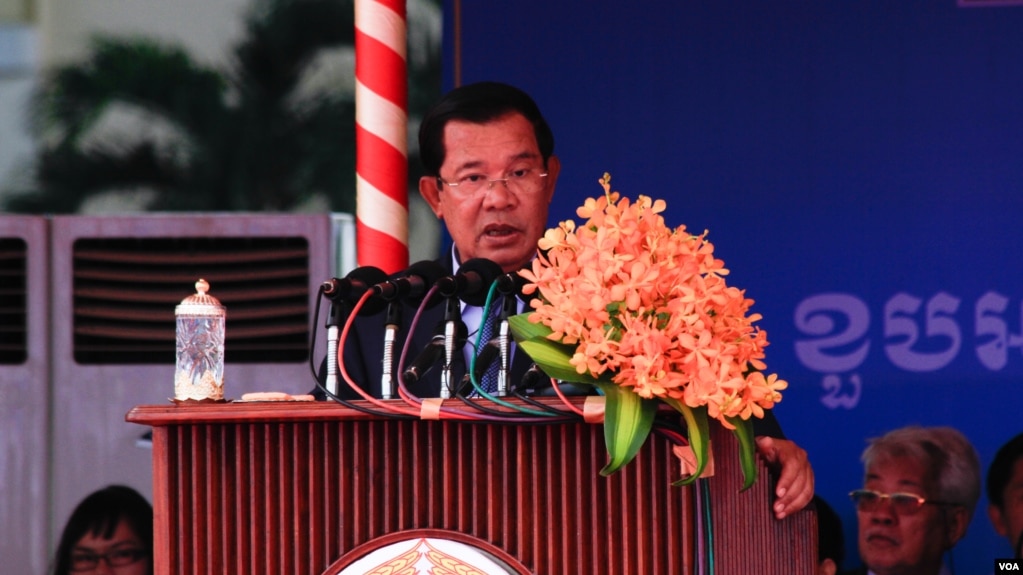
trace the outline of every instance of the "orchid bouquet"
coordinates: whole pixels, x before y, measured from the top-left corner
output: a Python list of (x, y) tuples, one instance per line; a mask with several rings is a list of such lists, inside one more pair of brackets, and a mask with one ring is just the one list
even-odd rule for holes
[(786, 381), (762, 374), (766, 333), (753, 325), (761, 316), (748, 313), (753, 301), (745, 297), (744, 291), (726, 284), (724, 263), (715, 257), (706, 232), (693, 236), (684, 226), (668, 229), (661, 214), (666, 202), (640, 195), (634, 203), (610, 188), (610, 174), (600, 179), (605, 195), (586, 200), (576, 213), (587, 221), (577, 227), (572, 219), (546, 231), (531, 267), (520, 272), (527, 282), (524, 293), (540, 292), (532, 301), (533, 311), (511, 318), (512, 333), (520, 346), (552, 379), (596, 385), (605, 397), (604, 429), (609, 461), (601, 473), (608, 476), (633, 459), (651, 432), (660, 403), (664, 402), (683, 414), (697, 470), (675, 483), (685, 484), (700, 476), (707, 462), (709, 418), (715, 419), (738, 436), (746, 489), (757, 479), (751, 417), (761, 417), (780, 400)]

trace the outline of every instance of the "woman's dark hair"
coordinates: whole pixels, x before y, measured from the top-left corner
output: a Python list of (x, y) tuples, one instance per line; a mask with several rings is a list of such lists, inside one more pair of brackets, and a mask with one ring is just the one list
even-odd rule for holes
[(58, 575), (65, 575), (70, 572), (71, 551), (77, 542), (88, 533), (105, 538), (111, 538), (120, 521), (124, 519), (142, 543), (151, 550), (153, 539), (153, 514), (151, 504), (133, 488), (121, 485), (111, 485), (92, 493), (82, 500), (74, 510), (66, 523), (57, 548), (53, 574)]
[(554, 137), (550, 128), (533, 99), (523, 91), (510, 85), (497, 82), (480, 82), (456, 88), (446, 94), (423, 118), (419, 131), (419, 150), (421, 161), (427, 175), (437, 177), (445, 158), (444, 135), (445, 126), (449, 121), (458, 120), (479, 124), (487, 123), (513, 113), (519, 113), (532, 124), (539, 150), (545, 166), (554, 149)]

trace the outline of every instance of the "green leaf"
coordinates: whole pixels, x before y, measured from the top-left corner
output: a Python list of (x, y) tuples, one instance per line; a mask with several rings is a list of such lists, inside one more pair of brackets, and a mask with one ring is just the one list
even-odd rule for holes
[(664, 401), (682, 414), (687, 424), (687, 435), (696, 460), (696, 469), (692, 474), (673, 483), (676, 486), (688, 485), (700, 477), (708, 461), (709, 445), (709, 426), (706, 405), (694, 408), (687, 405), (682, 401), (671, 398), (664, 398)]
[(563, 381), (594, 384), (597, 380), (587, 373), (579, 374), (574, 367), (568, 361), (571, 357), (571, 353), (565, 353), (563, 345), (549, 340), (534, 340), (521, 341), (518, 345), (548, 376)]
[(558, 380), (598, 385), (605, 397), (604, 434), (610, 462), (599, 472), (605, 476), (612, 474), (633, 459), (648, 437), (657, 411), (658, 400), (642, 398), (630, 389), (619, 386), (611, 381), (612, 374), (606, 372), (597, 379), (588, 373), (579, 374), (570, 362), (576, 348), (546, 338), (553, 332), (547, 326), (528, 322), (528, 314), (520, 314), (509, 318), (510, 328), (517, 343), (546, 374)]
[(526, 340), (540, 338), (545, 338), (554, 331), (542, 323), (532, 323), (527, 319), (531, 314), (530, 312), (515, 315), (508, 318), (510, 328), (513, 336), (516, 342), (520, 342)]
[(757, 478), (758, 474), (756, 463), (756, 448), (753, 429), (753, 423), (751, 419), (744, 419), (737, 417), (727, 417), (729, 423), (735, 426), (733, 433), (738, 438), (740, 448), (739, 453), (741, 466), (744, 477), (744, 483), (741, 490), (746, 490), (754, 484)]
[(601, 389), (605, 397), (604, 432), (609, 461), (599, 473), (603, 476), (610, 475), (632, 460), (645, 442), (652, 428), (659, 401), (652, 399), (644, 399), (630, 389), (608, 382), (599, 381), (595, 384)]
[[(546, 325), (528, 322), (528, 313), (509, 317), (509, 324), (513, 335), (519, 347), (549, 376), (562, 381), (592, 384), (599, 380), (588, 373), (579, 374), (570, 362), (576, 347), (551, 340), (546, 337), (553, 332)], [(609, 376), (601, 379), (609, 380)]]

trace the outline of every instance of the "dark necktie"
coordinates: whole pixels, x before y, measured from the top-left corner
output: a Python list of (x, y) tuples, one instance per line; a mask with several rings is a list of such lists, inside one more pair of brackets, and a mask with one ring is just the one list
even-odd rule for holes
[[(492, 302), (489, 314), (483, 318), (480, 328), (481, 332), (480, 345), (481, 351), (490, 341), (496, 332), (502, 306), (501, 300)], [(483, 390), (490, 394), (496, 392), (497, 388), (497, 376), (501, 361), (499, 354), (491, 363), (481, 378), (480, 385)]]

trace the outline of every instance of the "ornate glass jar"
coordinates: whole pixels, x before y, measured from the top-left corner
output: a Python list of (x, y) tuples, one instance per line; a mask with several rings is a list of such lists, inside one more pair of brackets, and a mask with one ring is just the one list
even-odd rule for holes
[(186, 298), (175, 308), (176, 324), (176, 338), (175, 401), (223, 401), (224, 365), (224, 348), (226, 309), (218, 300), (207, 293), (210, 286), (206, 280), (200, 278), (195, 285), (197, 293)]

